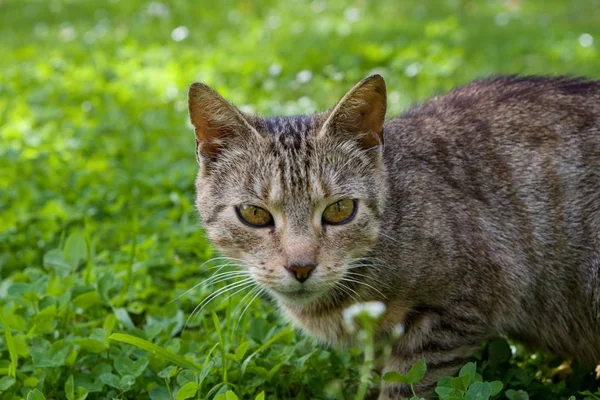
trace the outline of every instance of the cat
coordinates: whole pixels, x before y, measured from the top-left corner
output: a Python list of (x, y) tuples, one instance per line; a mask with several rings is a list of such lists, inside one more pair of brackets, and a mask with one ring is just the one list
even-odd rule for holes
[[(415, 388), (419, 395), (431, 395), (439, 377), (454, 375), (484, 340), (504, 334), (539, 349), (588, 363), (600, 362), (600, 83), (579, 78), (506, 76), (477, 80), (386, 121), (386, 85), (381, 75), (373, 75), (359, 82), (330, 110), (312, 115), (268, 118), (243, 113), (203, 83), (194, 83), (189, 89), (189, 114), (195, 131), (198, 165), (196, 206), (211, 242), (225, 255), (241, 261), (257, 284), (266, 289), (293, 323), (325, 342), (351, 344), (354, 338), (343, 325), (341, 310), (358, 301), (379, 301), (387, 306), (377, 335), (387, 336), (400, 324), (404, 329), (382, 371), (406, 372), (418, 359), (426, 359), (429, 372)], [(379, 399), (393, 399), (413, 396), (406, 384), (383, 383)]]

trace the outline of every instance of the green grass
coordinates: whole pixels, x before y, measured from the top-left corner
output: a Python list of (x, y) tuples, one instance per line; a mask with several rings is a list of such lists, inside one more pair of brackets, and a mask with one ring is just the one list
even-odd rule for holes
[[(341, 350), (323, 347), (288, 327), (268, 298), (257, 298), (239, 318), (250, 297), (243, 291), (227, 299), (222, 295), (188, 319), (197, 304), (223, 285), (197, 286), (216, 270), (208, 267), (221, 265), (202, 232), (193, 208), (194, 140), (186, 116), (187, 85), (198, 80), (208, 83), (239, 106), (265, 114), (308, 112), (332, 106), (355, 82), (374, 70), (383, 74), (389, 85), (390, 116), (413, 103), (476, 77), (501, 73), (562, 73), (600, 78), (600, 1), (377, 1), (329, 2), (313, 1), (193, 1), (150, 2), (146, 1), (0, 0), (0, 398), (9, 399), (149, 398), (153, 399), (218, 398), (353, 398), (380, 378), (362, 373), (363, 357), (359, 349)], [(497, 398), (525, 399), (524, 390), (534, 399), (556, 399), (598, 389), (598, 382), (576, 366), (569, 379), (551, 381), (560, 360), (528, 353), (517, 345), (513, 354), (503, 339), (490, 344), (478, 354), (478, 370), (486, 381), (500, 380), (508, 391)], [(189, 35), (179, 42), (171, 39), (174, 28), (187, 27)], [(485, 386), (465, 371), (474, 386)]]

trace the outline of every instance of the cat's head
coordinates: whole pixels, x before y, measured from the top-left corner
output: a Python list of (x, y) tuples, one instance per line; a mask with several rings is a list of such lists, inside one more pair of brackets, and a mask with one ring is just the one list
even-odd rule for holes
[(353, 264), (370, 250), (378, 237), (386, 192), (385, 173), (382, 161), (383, 129), (386, 106), (386, 89), (382, 76), (373, 75), (360, 82), (330, 111), (309, 116), (266, 118), (244, 114), (207, 86), (199, 83), (192, 84), (189, 93), (189, 111), (196, 135), (197, 155), (200, 166), (196, 184), (197, 194), (196, 205), (210, 239), (221, 253), (247, 268), (252, 278), (279, 300), (290, 305), (303, 305), (327, 300), (329, 296), (353, 293), (346, 287), (361, 276), (351, 270)]

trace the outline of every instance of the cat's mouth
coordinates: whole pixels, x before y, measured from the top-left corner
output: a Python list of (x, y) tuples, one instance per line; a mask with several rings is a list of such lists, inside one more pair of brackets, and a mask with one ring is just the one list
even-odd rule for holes
[(285, 303), (296, 305), (306, 305), (314, 302), (323, 296), (324, 293), (321, 291), (317, 292), (308, 290), (304, 287), (293, 291), (285, 291), (274, 289), (272, 290), (277, 298)]

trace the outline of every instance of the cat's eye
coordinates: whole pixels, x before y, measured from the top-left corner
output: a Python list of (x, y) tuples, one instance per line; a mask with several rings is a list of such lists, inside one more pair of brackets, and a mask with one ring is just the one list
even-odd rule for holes
[(347, 223), (351, 221), (354, 217), (356, 213), (357, 208), (357, 204), (356, 200), (348, 199), (344, 199), (336, 202), (328, 206), (324, 211), (322, 215), (322, 219), (323, 223), (331, 225), (339, 225)]
[(241, 221), (246, 224), (253, 227), (265, 227), (274, 225), (273, 218), (271, 214), (267, 211), (262, 208), (252, 205), (247, 204), (243, 204), (235, 207), (236, 212)]

